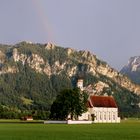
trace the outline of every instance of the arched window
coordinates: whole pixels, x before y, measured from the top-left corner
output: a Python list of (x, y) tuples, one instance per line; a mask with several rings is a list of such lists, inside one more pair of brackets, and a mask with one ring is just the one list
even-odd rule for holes
[(104, 112), (104, 120), (106, 120), (106, 112)]
[(117, 113), (113, 112), (113, 120), (117, 119), (116, 118), (116, 114)]
[(109, 112), (109, 120), (111, 120), (111, 112)]
[(100, 120), (102, 120), (102, 112), (100, 112)]

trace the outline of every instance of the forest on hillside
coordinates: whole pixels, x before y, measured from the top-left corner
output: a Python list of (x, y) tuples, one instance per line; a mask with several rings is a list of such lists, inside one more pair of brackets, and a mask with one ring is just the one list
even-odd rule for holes
[[(55, 47), (52, 51), (52, 49), (47, 50), (45, 49), (46, 43), (45, 45), (37, 44), (30, 44), (23, 42), (14, 46), (0, 45), (1, 54), (0, 57), (1, 62), (0, 67), (1, 70), (5, 69), (9, 66), (15, 66), (19, 71), (15, 73), (1, 73), (0, 78), (0, 118), (19, 118), (26, 115), (31, 115), (38, 119), (47, 119), (50, 112), (51, 105), (60, 91), (64, 89), (71, 89), (76, 86), (77, 74), (82, 73), (84, 80), (84, 85), (87, 86), (90, 84), (95, 84), (99, 81), (101, 81), (108, 84), (110, 86), (108, 88), (104, 88), (102, 94), (106, 93), (110, 96), (114, 96), (119, 108), (120, 116), (125, 117), (140, 117), (140, 109), (139, 107), (140, 97), (134, 93), (122, 87), (115, 82), (110, 78), (104, 75), (98, 73), (98, 76), (91, 74), (88, 70), (88, 64), (80, 63), (76, 60), (82, 59), (84, 61), (89, 61), (90, 56), (87, 60), (80, 55), (84, 52), (73, 52), (71, 56), (68, 56), (67, 49), (59, 47)], [(49, 62), (49, 65), (53, 67), (53, 64), (58, 61), (62, 64), (67, 61), (68, 63), (65, 69), (61, 70), (61, 72), (49, 75), (45, 73), (40, 73), (31, 68), (28, 63), (23, 64), (21, 61), (15, 62), (13, 58), (13, 50), (14, 48), (18, 49), (19, 53), (25, 54), (30, 57), (34, 53), (42, 57), (44, 60)], [(67, 69), (74, 66), (77, 66), (77, 71), (75, 75), (69, 76)], [(97, 59), (94, 55), (97, 65), (106, 65), (106, 63)], [(2, 54), (6, 54), (5, 56)], [(41, 66), (44, 67), (44, 65)]]

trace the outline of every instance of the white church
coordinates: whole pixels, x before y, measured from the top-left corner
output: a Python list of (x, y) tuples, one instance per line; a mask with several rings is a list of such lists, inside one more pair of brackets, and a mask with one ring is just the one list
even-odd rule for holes
[[(118, 108), (116, 103), (113, 97), (111, 96), (96, 96), (91, 94), (91, 96), (89, 93), (88, 104), (87, 102), (88, 110), (87, 112), (82, 114), (82, 116), (79, 116), (78, 120), (88, 120), (92, 121), (96, 123), (120, 123), (120, 117), (118, 117)], [(77, 87), (78, 87), (82, 90), (80, 91), (84, 91), (83, 83), (83, 79), (79, 79), (77, 83)]]

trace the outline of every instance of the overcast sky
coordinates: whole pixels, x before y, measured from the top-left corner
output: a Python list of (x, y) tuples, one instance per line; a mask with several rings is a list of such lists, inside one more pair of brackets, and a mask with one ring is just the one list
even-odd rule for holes
[(88, 50), (97, 55), (101, 59), (108, 62), (108, 64), (115, 68), (119, 70), (123, 65), (127, 64), (129, 57), (133, 56), (140, 55), (140, 0), (0, 0), (0, 43), (13, 44), (24, 40), (29, 41), (42, 43), (51, 42), (64, 47), (69, 47), (74, 48), (80, 50)]

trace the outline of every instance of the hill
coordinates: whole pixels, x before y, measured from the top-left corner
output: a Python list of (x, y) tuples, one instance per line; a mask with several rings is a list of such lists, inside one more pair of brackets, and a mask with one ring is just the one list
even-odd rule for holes
[(133, 115), (138, 113), (139, 109), (140, 97), (140, 86), (136, 85), (128, 78), (112, 68), (105, 62), (98, 59), (95, 54), (93, 54), (87, 51), (78, 51), (68, 48), (64, 48), (54, 45), (50, 43), (46, 44), (36, 44), (28, 42), (21, 42), (15, 45), (0, 45), (0, 96), (1, 94), (0, 103), (1, 105), (8, 108), (20, 111), (26, 111), (24, 110), (32, 111), (41, 110), (45, 111), (49, 111), (51, 105), (59, 91), (65, 88), (71, 88), (76, 86), (77, 77), (81, 76), (84, 80), (84, 84), (88, 91), (90, 88), (97, 95), (104, 95), (114, 96), (118, 104), (120, 111), (126, 114)]

